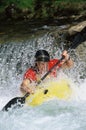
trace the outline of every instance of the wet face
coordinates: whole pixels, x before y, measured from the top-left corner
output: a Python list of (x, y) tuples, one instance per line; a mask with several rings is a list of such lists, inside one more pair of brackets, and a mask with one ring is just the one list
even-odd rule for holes
[(40, 73), (42, 74), (47, 72), (48, 70), (48, 62), (37, 62), (37, 66), (39, 70)]

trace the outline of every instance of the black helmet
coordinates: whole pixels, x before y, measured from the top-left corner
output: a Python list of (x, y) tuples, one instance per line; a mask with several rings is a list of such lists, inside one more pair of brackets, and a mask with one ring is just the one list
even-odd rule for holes
[(50, 57), (47, 51), (45, 50), (38, 50), (35, 55), (36, 61), (40, 61), (47, 62), (50, 60)]

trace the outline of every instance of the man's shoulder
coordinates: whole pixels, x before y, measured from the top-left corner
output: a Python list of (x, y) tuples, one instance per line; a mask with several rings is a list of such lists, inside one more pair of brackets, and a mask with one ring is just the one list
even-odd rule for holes
[(36, 80), (36, 72), (33, 68), (29, 68), (29, 70), (28, 68), (24, 75), (24, 79), (27, 79), (25, 78), (32, 80)]
[(52, 59), (49, 61), (49, 65), (51, 63), (55, 63), (59, 61), (58, 59)]
[(33, 67), (29, 68), (28, 68), (25, 73), (31, 73), (35, 71)]

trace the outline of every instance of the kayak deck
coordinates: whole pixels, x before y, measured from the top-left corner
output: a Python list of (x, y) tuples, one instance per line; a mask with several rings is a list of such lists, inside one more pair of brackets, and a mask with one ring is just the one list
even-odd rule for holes
[[(45, 88), (37, 89), (35, 93), (36, 94), (32, 94), (26, 98), (26, 103), (27, 105), (36, 106), (41, 104), (44, 103), (44, 102), (49, 100), (55, 98), (63, 100), (67, 100), (71, 97), (72, 93), (72, 90), (67, 80), (61, 80), (59, 81), (52, 81), (48, 83), (44, 84), (48, 87)], [(38, 88), (40, 88), (39, 86)]]

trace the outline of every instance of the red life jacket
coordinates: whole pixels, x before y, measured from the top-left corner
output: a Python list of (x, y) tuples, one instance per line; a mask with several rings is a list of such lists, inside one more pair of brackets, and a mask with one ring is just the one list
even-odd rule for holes
[[(53, 59), (49, 61), (48, 66), (49, 71), (59, 60), (57, 59)], [(57, 69), (61, 67), (61, 66), (60, 62), (57, 66), (58, 67), (53, 68), (52, 72), (51, 73), (52, 76), (56, 77), (57, 75)]]
[[(35, 70), (33, 68), (29, 68), (25, 73), (24, 75), (24, 79), (29, 79), (31, 81), (37, 81), (37, 79), (36, 74), (37, 74)], [(60, 60), (57, 59), (53, 59), (49, 61), (48, 64), (48, 68), (49, 70)], [(55, 78), (57, 76), (57, 72), (56, 74), (57, 68), (56, 67), (52, 70), (51, 75), (53, 75)], [(60, 64), (59, 63), (57, 67), (60, 67), (62, 65)]]

